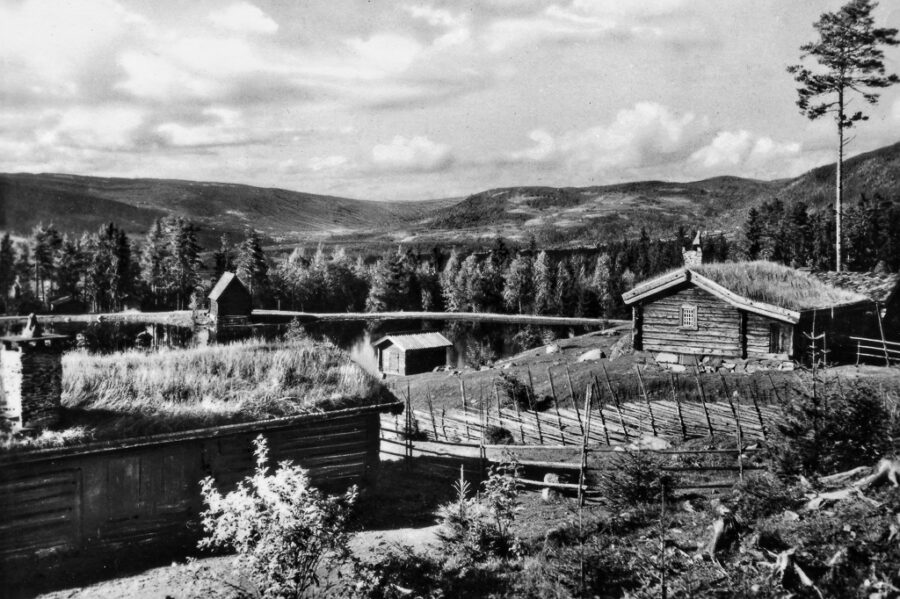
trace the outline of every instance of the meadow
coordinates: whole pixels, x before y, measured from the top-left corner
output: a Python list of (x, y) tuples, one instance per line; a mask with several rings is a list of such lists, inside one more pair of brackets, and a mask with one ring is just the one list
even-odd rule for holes
[(42, 447), (74, 444), (79, 442), (172, 432), (219, 425), (246, 422), (375, 404), (391, 400), (391, 396), (382, 383), (351, 361), (346, 353), (331, 343), (303, 340), (272, 342), (250, 340), (226, 345), (181, 349), (163, 349), (157, 352), (133, 350), (107, 355), (71, 352), (63, 356), (62, 422), (53, 430), (45, 431), (36, 437), (24, 438), (6, 434), (0, 447)]

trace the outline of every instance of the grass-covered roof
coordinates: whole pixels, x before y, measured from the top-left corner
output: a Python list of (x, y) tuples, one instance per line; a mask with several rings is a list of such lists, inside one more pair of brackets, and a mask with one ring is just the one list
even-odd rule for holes
[(806, 272), (768, 261), (747, 261), (704, 264), (690, 267), (690, 270), (717, 283), (732, 292), (748, 299), (798, 311), (816, 308), (824, 308), (866, 300), (867, 296), (848, 290), (829, 285)]

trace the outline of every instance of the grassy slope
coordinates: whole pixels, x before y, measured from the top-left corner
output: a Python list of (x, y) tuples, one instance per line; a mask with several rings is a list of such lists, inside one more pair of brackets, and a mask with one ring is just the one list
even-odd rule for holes
[(443, 201), (410, 203), (366, 201), (243, 185), (155, 179), (122, 179), (53, 174), (0, 174), (0, 197), (6, 208), (6, 229), (24, 233), (40, 222), (52, 222), (61, 230), (76, 232), (95, 229), (100, 223), (113, 220), (132, 232), (145, 232), (155, 218), (168, 214), (181, 215), (197, 222), (213, 236), (225, 231), (240, 231), (249, 224), (273, 239), (296, 238), (304, 234), (348, 230), (369, 230), (425, 217), (436, 207), (446, 205)]
[[(63, 357), (63, 420), (60, 426), (27, 443), (33, 446), (65, 445), (92, 439), (104, 439), (161, 433), (375, 404), (393, 400), (382, 384), (349, 359), (346, 353), (331, 344), (305, 341), (266, 344), (258, 340), (226, 345), (145, 353), (137, 350), (102, 356), (73, 352)], [(0, 448), (20, 446), (20, 442), (8, 438), (0, 442)]]
[[(102, 221), (115, 220), (131, 232), (144, 232), (156, 216), (179, 213), (200, 223), (206, 232), (205, 242), (215, 241), (220, 233), (241, 231), (249, 223), (273, 240), (289, 244), (331, 238), (344, 242), (392, 244), (401, 239), (433, 243), (489, 238), (495, 234), (522, 239), (529, 233), (551, 232), (550, 244), (581, 244), (634, 233), (642, 226), (658, 232), (670, 231), (679, 225), (732, 231), (745, 220), (747, 208), (777, 196), (789, 203), (800, 200), (819, 207), (829, 207), (833, 197), (834, 165), (825, 165), (793, 179), (767, 182), (736, 177), (719, 177), (688, 183), (651, 181), (579, 188), (517, 187), (486, 190), (464, 198), (415, 202), (372, 202), (243, 185), (150, 179), (118, 179), (49, 174), (0, 175), (0, 228), (26, 234), (37, 222), (52, 222), (66, 231), (94, 230)], [(895, 198), (900, 190), (900, 142), (845, 161), (845, 187), (847, 202), (856, 202), (861, 192)]]

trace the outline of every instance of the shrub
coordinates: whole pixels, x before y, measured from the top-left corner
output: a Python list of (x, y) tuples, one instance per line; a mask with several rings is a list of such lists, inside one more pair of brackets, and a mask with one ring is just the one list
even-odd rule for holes
[(645, 451), (633, 451), (614, 456), (609, 469), (601, 473), (598, 481), (602, 497), (612, 508), (621, 511), (637, 508), (657, 507), (663, 497), (669, 502), (673, 501), (676, 478), (662, 469), (663, 461), (660, 457)]
[(518, 539), (509, 531), (515, 516), (515, 509), (518, 504), (519, 486), (516, 480), (517, 467), (513, 464), (504, 464), (491, 467), (488, 479), (483, 483), (484, 493), (482, 500), (468, 497), (471, 489), (461, 470), (459, 480), (453, 485), (458, 499), (439, 508), (438, 513), (443, 528), (438, 534), (442, 544), (441, 551), (447, 557), (461, 564), (474, 564), (491, 557), (509, 558), (518, 553), (519, 545)]
[(515, 443), (513, 435), (508, 429), (494, 425), (490, 425), (486, 427), (484, 434), (485, 441), (487, 444), (498, 445), (510, 445)]
[(347, 516), (358, 496), (354, 486), (342, 496), (325, 496), (311, 485), (306, 471), (288, 461), (280, 463), (273, 475), (267, 469), (268, 449), (264, 438), (260, 435), (255, 441), (256, 467), (254, 473), (239, 484), (237, 489), (223, 496), (216, 490), (212, 477), (201, 480), (201, 492), (206, 508), (201, 515), (205, 536), (200, 543), (201, 548), (234, 549), (238, 568), (252, 585), (259, 596), (267, 598), (302, 597), (319, 584), (318, 571), (321, 566), (338, 566), (348, 558)]
[(529, 409), (531, 406), (531, 390), (513, 374), (500, 371), (497, 382), (499, 391), (504, 399), (505, 405), (516, 404), (522, 409)]
[(800, 492), (795, 493), (777, 477), (769, 473), (764, 473), (750, 478), (735, 487), (734, 510), (742, 522), (751, 522), (795, 507), (796, 501), (795, 497), (801, 496)]
[(834, 381), (825, 385), (817, 395), (803, 394), (788, 406), (786, 422), (778, 428), (783, 441), (773, 448), (781, 473), (787, 475), (801, 474), (808, 475), (828, 474), (862, 465), (871, 466), (881, 458), (891, 454), (900, 447), (900, 418), (869, 384), (858, 384), (846, 387)]

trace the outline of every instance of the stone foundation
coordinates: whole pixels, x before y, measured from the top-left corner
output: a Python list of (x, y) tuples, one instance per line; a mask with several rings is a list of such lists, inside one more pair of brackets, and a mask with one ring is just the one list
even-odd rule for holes
[(14, 428), (44, 428), (58, 423), (61, 404), (62, 380), (62, 348), (57, 339), (25, 339), (12, 341), (8, 338), (3, 338), (3, 347), (0, 351), (0, 406), (5, 419), (12, 422)]

